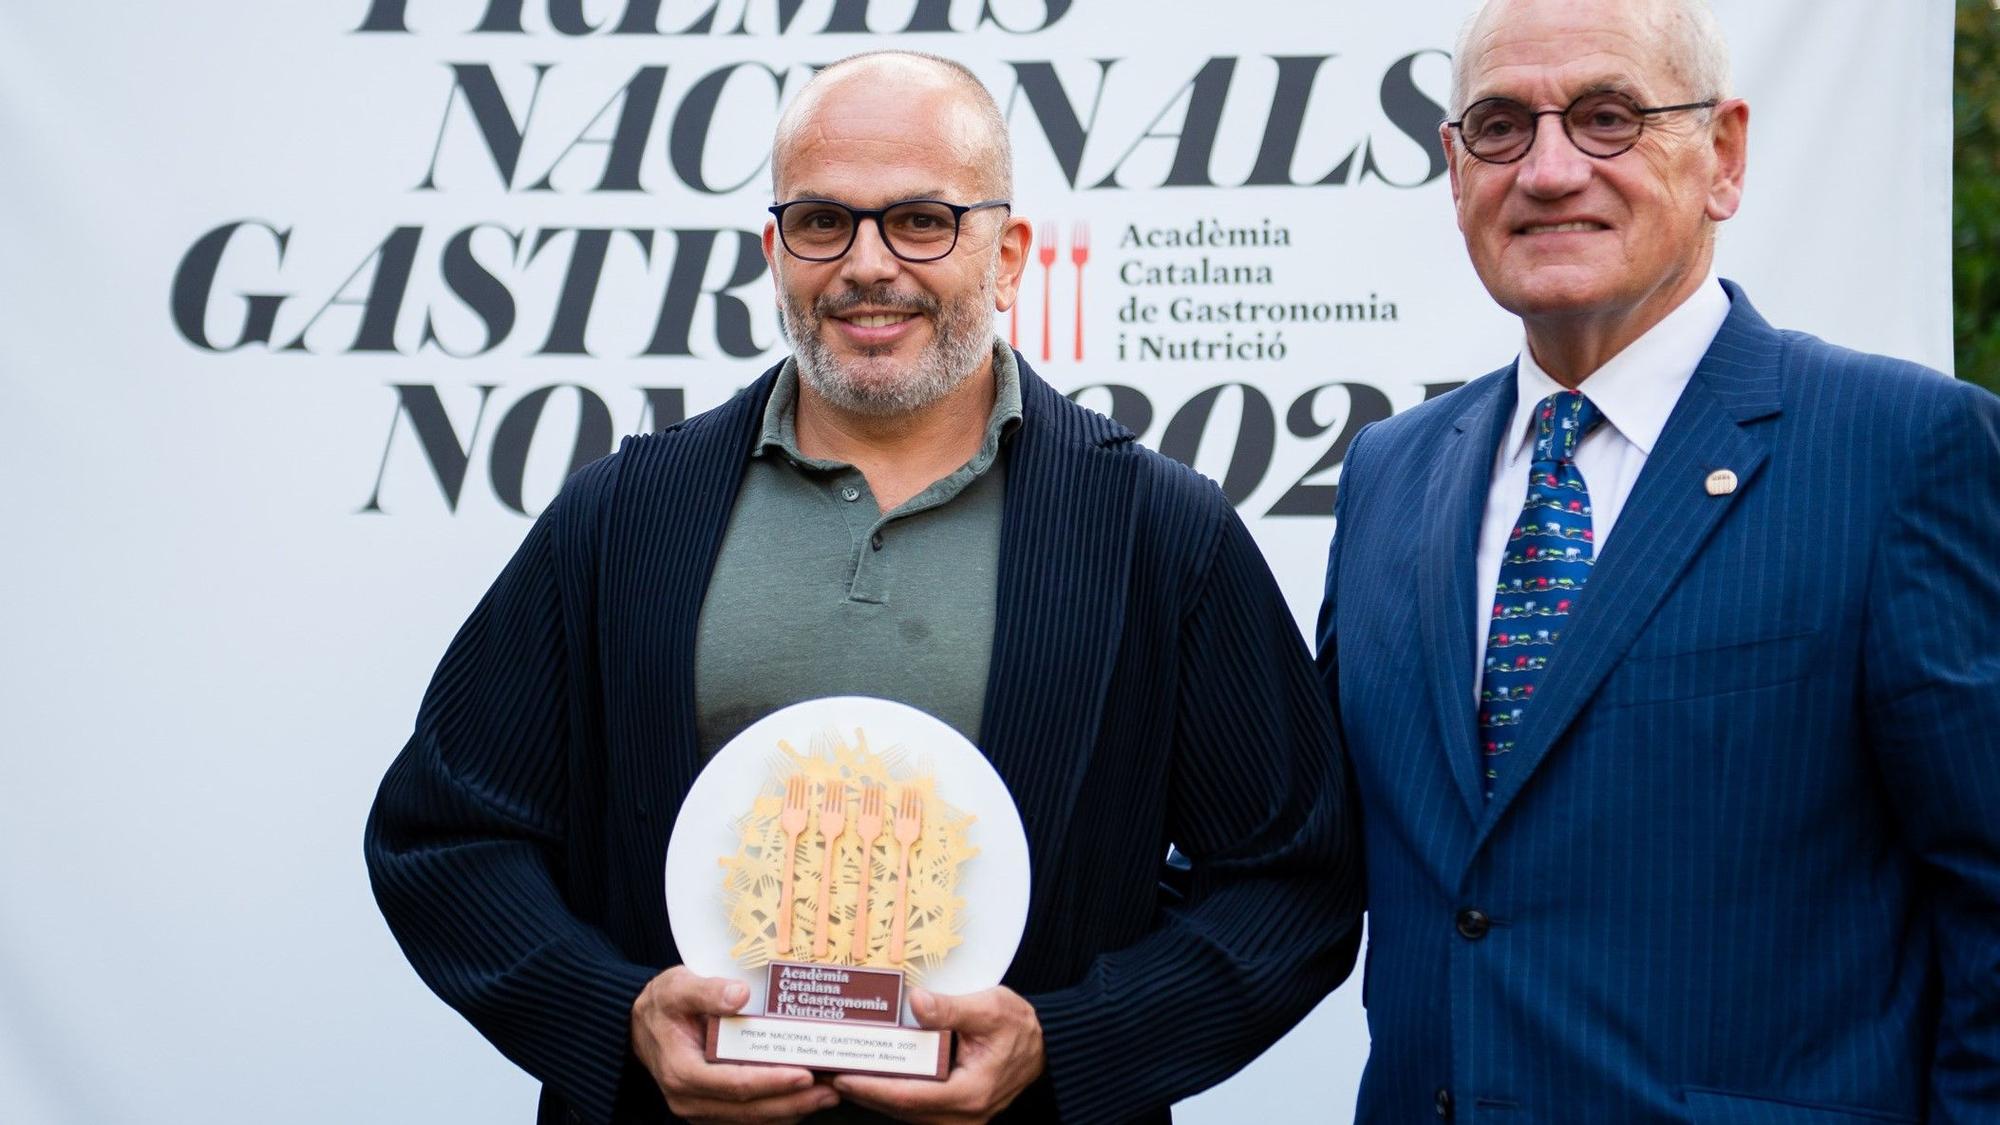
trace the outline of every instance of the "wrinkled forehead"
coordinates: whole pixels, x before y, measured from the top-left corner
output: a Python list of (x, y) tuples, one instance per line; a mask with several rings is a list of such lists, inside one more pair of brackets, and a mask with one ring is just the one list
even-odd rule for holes
[(1482, 15), (1466, 45), (1471, 57), (1461, 104), (1499, 95), (1528, 103), (1564, 104), (1583, 93), (1617, 91), (1643, 101), (1657, 100), (1685, 84), (1677, 70), (1671, 38), (1655, 5), (1641, 1), (1612, 4), (1559, 0), (1493, 5)]

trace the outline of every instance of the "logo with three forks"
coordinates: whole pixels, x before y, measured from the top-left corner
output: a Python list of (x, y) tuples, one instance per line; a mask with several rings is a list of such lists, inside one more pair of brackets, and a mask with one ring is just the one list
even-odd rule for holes
[[(1052, 359), (1054, 347), (1053, 314), (1054, 268), (1062, 254), (1059, 222), (1035, 225), (1035, 257), (1041, 268), (1041, 314), (1039, 358), (1046, 363)], [(1084, 295), (1083, 274), (1090, 255), (1090, 240), (1088, 223), (1078, 220), (1070, 224), (1066, 256), (1074, 268), (1072, 355), (1075, 361), (1084, 359)], [(1019, 294), (1009, 315), (1009, 345), (1021, 349), (1020, 313), (1025, 293)]]

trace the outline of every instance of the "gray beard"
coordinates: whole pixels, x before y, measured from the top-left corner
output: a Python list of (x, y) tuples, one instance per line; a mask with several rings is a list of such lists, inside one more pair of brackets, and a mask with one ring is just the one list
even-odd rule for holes
[[(885, 287), (822, 297), (809, 309), (782, 295), (779, 304), (781, 323), (794, 344), (800, 380), (827, 403), (850, 413), (879, 417), (912, 414), (939, 401), (958, 388), (990, 356), (993, 343), (991, 319), (998, 262), (996, 254), (979, 289), (946, 305), (925, 294), (904, 294)], [(863, 305), (927, 315), (933, 320), (934, 336), (907, 370), (891, 370), (886, 352), (846, 359), (836, 356), (820, 336), (825, 318)]]

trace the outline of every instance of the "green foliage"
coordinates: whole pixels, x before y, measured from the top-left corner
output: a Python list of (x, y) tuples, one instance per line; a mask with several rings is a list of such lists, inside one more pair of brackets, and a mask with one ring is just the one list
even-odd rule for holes
[(1957, 0), (1954, 83), (1954, 320), (1957, 375), (2000, 392), (2000, 13), (1992, 0)]

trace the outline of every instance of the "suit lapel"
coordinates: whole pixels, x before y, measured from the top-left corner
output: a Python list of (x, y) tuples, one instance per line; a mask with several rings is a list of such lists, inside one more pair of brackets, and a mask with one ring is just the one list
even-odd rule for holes
[(1475, 697), (1475, 565), (1477, 544), (1495, 453), (1516, 401), (1514, 369), (1510, 367), (1490, 377), (1491, 386), (1471, 402), (1443, 438), (1444, 445), (1433, 466), (1424, 509), (1428, 516), (1419, 546), (1419, 611), (1433, 706), (1452, 774), (1474, 822), (1483, 814), (1482, 756), (1478, 745)]
[[(1783, 339), (1760, 318), (1735, 286), (1725, 283), (1733, 302), (1731, 312), (1682, 395), (1637, 481), (1544, 676), (1511, 756), (1487, 809), (1475, 850), (1622, 657), (1716, 527), (1754, 485), (1768, 453), (1764, 440), (1744, 424), (1779, 412), (1779, 368)], [(1713, 469), (1732, 469), (1739, 481), (1733, 493), (1709, 496), (1704, 481)], [(1631, 747), (1611, 747), (1606, 752), (1630, 752)]]
[[(1027, 830), (1033, 871), (1055, 870), (1074, 798), (1097, 740), (1104, 698), (1121, 634), (1135, 522), (1139, 459), (1104, 447), (1129, 442), (1131, 433), (1066, 401), (1021, 362), (1024, 422), (1009, 442), (993, 646), (979, 745), (1012, 792)], [(1033, 879), (1027, 932), (1035, 933), (1055, 889), (1047, 879)]]

